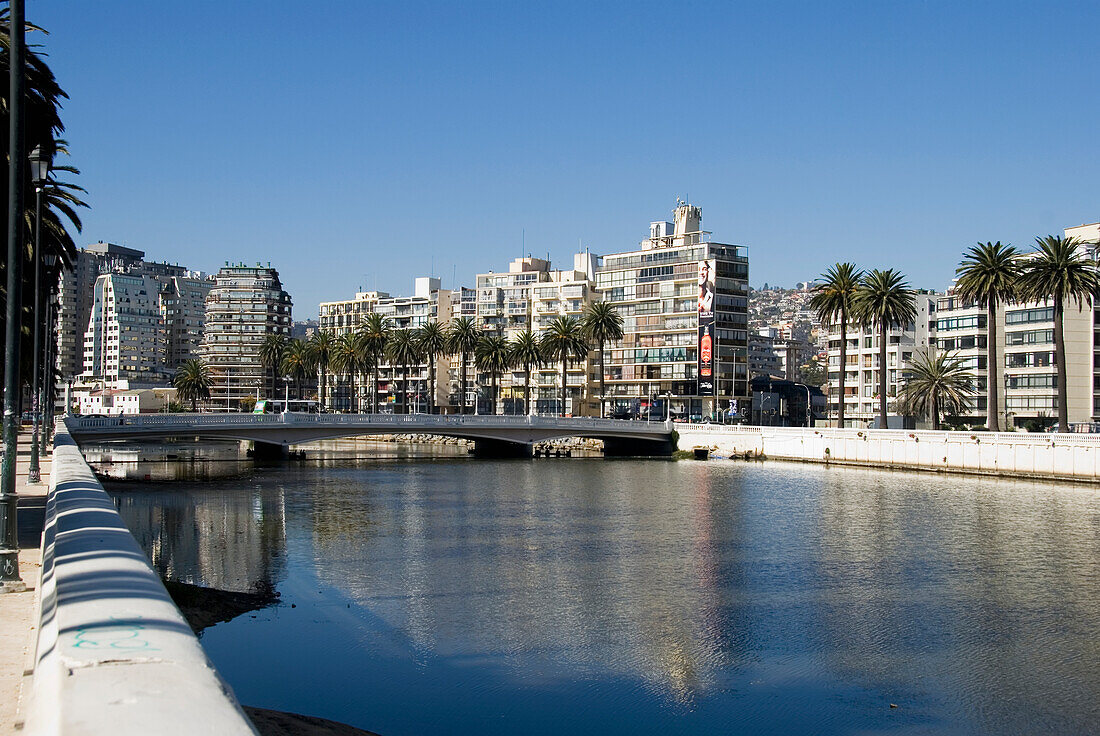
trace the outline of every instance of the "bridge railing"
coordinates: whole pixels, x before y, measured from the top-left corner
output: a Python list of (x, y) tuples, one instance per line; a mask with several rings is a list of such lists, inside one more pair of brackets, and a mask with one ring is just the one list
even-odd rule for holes
[(278, 414), (256, 414), (234, 413), (212, 414), (161, 414), (127, 415), (112, 417), (67, 417), (66, 424), (72, 431), (109, 429), (119, 427), (161, 429), (179, 427), (182, 431), (216, 427), (234, 427), (303, 425), (383, 427), (393, 427), (397, 430), (408, 431), (413, 428), (426, 430), (468, 427), (524, 427), (585, 430), (629, 430), (634, 433), (665, 434), (670, 430), (666, 423), (650, 423), (637, 421), (580, 417), (561, 417), (490, 415), (430, 415), (422, 414), (400, 415), (378, 414), (320, 414), (287, 412)]

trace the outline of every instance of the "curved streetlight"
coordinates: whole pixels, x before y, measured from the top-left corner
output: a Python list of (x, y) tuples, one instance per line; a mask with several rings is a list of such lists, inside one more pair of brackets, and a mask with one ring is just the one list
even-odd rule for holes
[(42, 151), (42, 145), (37, 145), (29, 155), (30, 170), (36, 193), (35, 216), (34, 269), (34, 318), (33, 343), (32, 419), (33, 423), (31, 453), (28, 471), (28, 483), (41, 483), (40, 462), (41, 428), (42, 422), (40, 418), (43, 408), (41, 401), (42, 366), (40, 368), (42, 322), (41, 283), (41, 271), (44, 264), (40, 242), (41, 208), (42, 192), (48, 178), (53, 156)]

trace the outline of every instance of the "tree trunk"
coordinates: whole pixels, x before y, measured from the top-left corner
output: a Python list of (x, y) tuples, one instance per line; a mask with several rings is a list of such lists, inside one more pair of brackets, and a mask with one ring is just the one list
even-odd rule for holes
[(435, 408), (434, 404), (435, 398), (436, 376), (436, 371), (435, 356), (433, 355), (428, 357), (429, 363), (429, 384), (428, 407), (428, 414), (431, 415), (435, 413)]
[(600, 419), (604, 418), (605, 414), (604, 404), (605, 402), (605, 375), (604, 352), (604, 343), (602, 340), (599, 344), (599, 356), (600, 378), (599, 384), (600, 388)]
[(529, 415), (532, 414), (530, 403), (530, 377), (531, 379), (530, 363), (525, 363), (525, 391), (524, 395), (525, 401), (525, 413)]
[(1058, 412), (1058, 432), (1069, 432), (1068, 409), (1068, 381), (1063, 329), (1064, 321), (1064, 303), (1061, 293), (1056, 293), (1054, 297), (1054, 324), (1055, 354), (1057, 382)]
[(467, 414), (467, 352), (463, 349), (461, 361), (461, 375), (460, 379), (461, 391), (461, 414), (463, 415)]
[(563, 418), (566, 414), (567, 390), (567, 378), (566, 374), (567, 370), (567, 359), (563, 358), (562, 362), (561, 383), (561, 415)]
[[(840, 359), (839, 390), (838, 415), (838, 428), (844, 428), (845, 392), (846, 356), (847, 349), (846, 344), (847, 340), (846, 336), (847, 314), (845, 309), (841, 309), (841, 336)], [(826, 372), (829, 370), (826, 365)]]
[(373, 395), (371, 403), (373, 408), (372, 411), (373, 415), (378, 413), (378, 398), (380, 375), (380, 371), (376, 361), (374, 369), (374, 378)]
[(491, 413), (494, 417), (497, 413), (497, 375), (494, 371), (491, 375), (492, 406)]
[(996, 359), (997, 336), (996, 323), (996, 299), (990, 298), (988, 305), (987, 328), (987, 430), (995, 432), (1000, 431), (998, 406), (1000, 367)]
[(937, 432), (940, 428), (939, 404), (938, 399), (934, 394), (932, 400), (932, 429)]
[(408, 369), (406, 364), (402, 364), (403, 405), (403, 414), (408, 415), (410, 414), (409, 390)]
[(887, 335), (887, 325), (884, 319), (880, 326), (880, 337), (879, 354), (880, 362), (879, 371), (880, 375), (879, 378), (880, 396), (879, 401), (880, 429), (884, 429), (888, 428), (887, 415), (887, 353), (886, 345)]

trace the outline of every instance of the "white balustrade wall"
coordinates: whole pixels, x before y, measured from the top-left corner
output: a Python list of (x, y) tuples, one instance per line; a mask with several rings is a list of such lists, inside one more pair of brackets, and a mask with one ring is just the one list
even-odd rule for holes
[(1100, 435), (1088, 434), (996, 433), (979, 432), (831, 429), (730, 426), (702, 424), (676, 424), (681, 451), (704, 446), (719, 456), (757, 456), (822, 463), (852, 464), (875, 467), (1049, 478), (1095, 482), (1100, 480)]

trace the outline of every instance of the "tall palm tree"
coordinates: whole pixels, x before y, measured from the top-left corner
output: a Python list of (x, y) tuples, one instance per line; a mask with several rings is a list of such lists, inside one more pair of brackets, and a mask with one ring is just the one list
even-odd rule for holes
[(510, 361), (513, 366), (523, 366), (525, 375), (524, 392), (524, 407), (526, 413), (532, 413), (530, 399), (530, 383), (532, 366), (539, 366), (544, 363), (544, 359), (540, 340), (530, 329), (519, 332), (514, 338), (510, 345)]
[(318, 394), (319, 410), (322, 414), (325, 410), (325, 391), (327, 387), (326, 379), (332, 352), (335, 342), (334, 334), (326, 330), (319, 330), (312, 335), (307, 345), (310, 352), (310, 356), (319, 374)]
[(374, 378), (372, 406), (374, 414), (378, 412), (379, 369), (385, 354), (390, 331), (384, 316), (373, 312), (366, 315), (360, 330), (363, 341), (363, 348), (369, 356), (369, 363), (373, 370)]
[(408, 376), (408, 368), (410, 364), (418, 364), (421, 359), (421, 353), (415, 332), (410, 329), (398, 329), (392, 331), (387, 347), (387, 355), (391, 365), (400, 365), (402, 372), (403, 400), (403, 413), (410, 414)]
[(573, 317), (558, 316), (548, 325), (543, 334), (541, 344), (544, 355), (548, 358), (561, 362), (561, 416), (565, 416), (567, 396), (567, 370), (569, 363), (584, 359), (588, 353), (588, 346), (584, 338), (581, 323)]
[(606, 301), (591, 302), (585, 309), (581, 321), (583, 331), (586, 338), (597, 343), (599, 354), (599, 367), (600, 417), (604, 417), (605, 371), (605, 343), (622, 340), (624, 335), (623, 326), (623, 318), (611, 303)]
[(286, 335), (273, 333), (266, 336), (260, 348), (259, 357), (262, 366), (270, 372), (271, 387), (269, 398), (275, 398), (276, 380), (280, 372), (287, 343)]
[(209, 399), (213, 378), (210, 368), (200, 359), (188, 359), (181, 364), (174, 377), (173, 383), (181, 400), (191, 402), (191, 412), (197, 411), (197, 401), (201, 399)]
[(419, 328), (417, 336), (418, 346), (428, 362), (429, 370), (429, 387), (428, 414), (435, 414), (436, 372), (436, 364), (439, 356), (445, 353), (447, 346), (447, 335), (444, 326), (437, 322), (430, 322)]
[(814, 287), (810, 303), (811, 307), (825, 326), (839, 326), (841, 339), (840, 346), (840, 367), (838, 389), (838, 426), (844, 428), (846, 363), (847, 345), (847, 325), (853, 313), (853, 300), (863, 273), (854, 263), (837, 263), (825, 272)]
[(497, 400), (498, 376), (508, 370), (511, 366), (509, 345), (505, 338), (496, 336), (485, 336), (480, 340), (475, 349), (475, 359), (477, 368), (489, 373), (490, 379), (492, 408), (491, 412), (494, 416), (497, 412)]
[(910, 375), (900, 393), (898, 401), (908, 415), (931, 416), (934, 431), (939, 429), (941, 416), (953, 416), (967, 412), (975, 395), (974, 376), (965, 366), (965, 360), (952, 353), (933, 354), (931, 350), (916, 355), (909, 368)]
[(1067, 385), (1068, 381), (1064, 339), (1064, 313), (1067, 301), (1076, 303), (1079, 309), (1083, 309), (1100, 286), (1096, 263), (1083, 252), (1077, 239), (1050, 235), (1036, 239), (1036, 252), (1024, 261), (1021, 292), (1026, 300), (1041, 302), (1052, 299), (1054, 312), (1055, 359), (1057, 368), (1058, 414), (1059, 431), (1065, 432), (1069, 430)]
[(281, 367), (284, 373), (295, 378), (297, 390), (297, 396), (299, 400), (303, 399), (302, 381), (313, 371), (313, 360), (306, 343), (298, 339), (292, 339), (287, 342)]
[(334, 372), (348, 374), (350, 379), (350, 406), (357, 411), (359, 405), (357, 399), (357, 375), (363, 371), (363, 352), (361, 346), (361, 337), (359, 333), (349, 332), (341, 335), (335, 340), (331, 353), (331, 365)]
[(891, 327), (903, 328), (917, 316), (914, 295), (901, 273), (891, 269), (884, 271), (875, 269), (864, 275), (853, 300), (853, 314), (859, 323), (865, 326), (879, 328), (879, 428), (887, 428), (887, 332)]
[(461, 317), (452, 320), (447, 327), (447, 350), (453, 355), (461, 355), (461, 374), (460, 378), (461, 392), (461, 414), (467, 414), (467, 384), (468, 362), (469, 355), (475, 348), (481, 336), (474, 320), (468, 317)]
[(968, 250), (956, 272), (958, 279), (954, 292), (963, 299), (975, 301), (987, 309), (987, 429), (999, 432), (999, 406), (1000, 366), (997, 360), (997, 335), (996, 318), (998, 306), (1014, 299), (1019, 291), (1020, 264), (1018, 251), (1010, 245), (1002, 245), (999, 241), (995, 243), (979, 243)]

